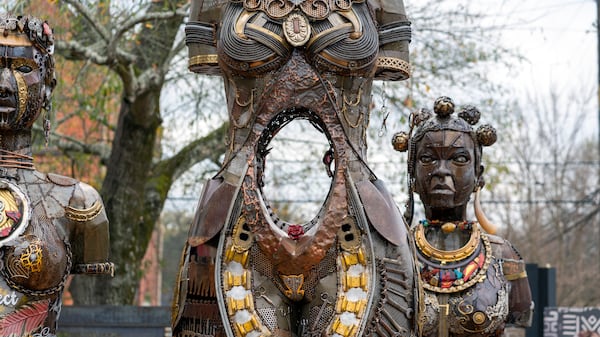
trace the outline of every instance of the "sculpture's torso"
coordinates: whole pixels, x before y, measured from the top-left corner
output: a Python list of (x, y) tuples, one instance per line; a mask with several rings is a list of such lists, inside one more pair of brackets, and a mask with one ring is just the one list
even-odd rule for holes
[(513, 308), (509, 305), (512, 287), (506, 275), (515, 270), (512, 266), (518, 263), (514, 256), (508, 256), (505, 252), (515, 251), (506, 241), (497, 237), (483, 233), (478, 229), (472, 230), (470, 240), (458, 249), (448, 250), (431, 248), (425, 239), (423, 226), (419, 224), (415, 230), (415, 239), (417, 243), (417, 255), (422, 283), (424, 287), (423, 312), (421, 322), (423, 335), (432, 337), (455, 336), (496, 336), (504, 330), (505, 323), (511, 321), (510, 312)]
[[(91, 242), (92, 238), (85, 235), (89, 229), (85, 229), (86, 223), (97, 221), (106, 222), (101, 200), (96, 199), (97, 195), (89, 192), (89, 187), (82, 185), (73, 179), (51, 174), (46, 175), (33, 170), (3, 169), (4, 175), (8, 171), (10, 177), (0, 178), (0, 258), (2, 262), (0, 272), (0, 331), (3, 336), (53, 336), (56, 328), (56, 321), (60, 312), (61, 297), (67, 276), (86, 262), (102, 256), (106, 257), (106, 251), (101, 252), (92, 248), (96, 243)], [(87, 255), (83, 252), (91, 248)], [(105, 239), (99, 236), (95, 239)]]

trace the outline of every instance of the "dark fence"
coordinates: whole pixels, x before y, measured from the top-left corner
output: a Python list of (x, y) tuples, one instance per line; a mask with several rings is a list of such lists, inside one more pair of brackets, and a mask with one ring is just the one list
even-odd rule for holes
[(126, 306), (75, 306), (77, 307), (63, 306), (58, 323), (57, 336), (62, 337), (167, 337), (171, 337), (170, 322), (170, 307), (148, 307)]
[(532, 322), (532, 326), (526, 330), (526, 337), (540, 337), (544, 336), (544, 307), (556, 307), (556, 269), (549, 267), (541, 267), (535, 264), (527, 264), (526, 266), (528, 278), (532, 294), (532, 298), (535, 304), (535, 309)]

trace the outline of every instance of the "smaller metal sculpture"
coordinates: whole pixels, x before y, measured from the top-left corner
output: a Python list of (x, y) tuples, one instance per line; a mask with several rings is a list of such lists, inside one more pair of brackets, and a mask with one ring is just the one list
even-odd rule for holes
[[(108, 222), (100, 196), (92, 187), (71, 178), (49, 173), (45, 174), (35, 170), (31, 150), (31, 132), (33, 124), (43, 110), (50, 111), (50, 96), (55, 85), (52, 30), (47, 23), (32, 17), (0, 14), (0, 336), (55, 336), (56, 322), (60, 312), (63, 288), (68, 275), (72, 273), (86, 273), (91, 274), (112, 273), (112, 264), (107, 262), (108, 246)], [(50, 123), (45, 116), (44, 130), (48, 132)]]
[[(482, 146), (489, 146), (496, 142), (496, 130), (488, 125), (482, 125), (476, 131), (471, 127), (479, 121), (480, 113), (475, 107), (469, 106), (460, 111), (457, 118), (452, 116), (455, 106), (449, 97), (440, 97), (434, 102), (434, 114), (424, 108), (411, 116), (409, 133), (402, 132), (395, 134), (392, 143), (397, 151), (408, 151), (408, 167), (410, 196), (407, 214), (411, 222), (413, 210), (412, 192), (417, 192), (424, 206), (426, 218), (411, 228), (416, 242), (421, 279), (424, 289), (424, 296), (421, 305), (420, 325), (423, 336), (497, 336), (501, 334), (506, 323), (529, 326), (533, 307), (524, 262), (518, 252), (508, 241), (493, 235), (496, 229), (486, 218), (479, 205), (479, 190), (485, 184), (482, 175), (484, 168), (481, 164)], [(475, 195), (474, 205), (477, 221), (467, 221), (467, 205), (473, 191)]]

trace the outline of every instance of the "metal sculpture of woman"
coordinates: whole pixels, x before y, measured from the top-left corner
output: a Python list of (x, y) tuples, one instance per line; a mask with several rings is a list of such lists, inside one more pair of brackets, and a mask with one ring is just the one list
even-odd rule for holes
[[(101, 199), (96, 191), (90, 186), (70, 178), (50, 173), (46, 174), (35, 170), (31, 150), (32, 125), (43, 109), (49, 110), (51, 93), (55, 85), (52, 29), (44, 22), (34, 17), (0, 14), (0, 336), (55, 336), (56, 324), (61, 308), (61, 297), (67, 276), (71, 273), (112, 273), (112, 264), (107, 262), (108, 246), (108, 224)], [(48, 130), (49, 122), (45, 120), (44, 129)]]
[[(220, 172), (205, 184), (183, 256), (173, 313), (173, 332), (174, 336), (389, 336), (408, 336), (414, 333), (414, 282), (415, 268), (408, 230), (391, 197), (366, 164), (366, 131), (369, 119), (372, 79), (403, 80), (409, 76), (408, 51), (410, 28), (401, 0), (266, 0), (193, 1), (191, 17), (186, 27), (190, 69), (198, 73), (223, 75), (230, 121), (229, 148)], [(312, 220), (301, 224), (289, 223), (278, 217), (263, 194), (262, 178), (270, 141), (286, 124), (297, 119), (307, 120), (326, 136), (331, 146), (324, 159), (332, 178), (326, 200)]]
[[(449, 97), (440, 97), (434, 102), (434, 114), (425, 109), (411, 115), (411, 133), (400, 132), (394, 136), (393, 145), (399, 151), (408, 151), (409, 190), (418, 193), (425, 210), (425, 219), (420, 221), (412, 230), (415, 238), (421, 280), (424, 287), (424, 296), (421, 309), (421, 325), (423, 336), (500, 336), (506, 323), (527, 326), (530, 322), (533, 306), (523, 260), (517, 251), (508, 241), (493, 235), (496, 229), (486, 218), (479, 204), (479, 190), (484, 184), (482, 175), (484, 168), (481, 163), (482, 147), (492, 145), (496, 140), (496, 130), (488, 125), (482, 125), (476, 131), (470, 126), (478, 123), (480, 112), (471, 105), (458, 112), (458, 118), (453, 116), (454, 104)], [(475, 214), (478, 221), (467, 221), (467, 203), (475, 191)], [(408, 214), (412, 217), (412, 199), (411, 195)]]

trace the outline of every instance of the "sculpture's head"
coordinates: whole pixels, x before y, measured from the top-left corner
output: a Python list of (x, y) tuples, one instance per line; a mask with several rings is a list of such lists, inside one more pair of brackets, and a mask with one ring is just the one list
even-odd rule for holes
[(441, 209), (451, 209), (465, 206), (469, 200), (471, 193), (478, 187), (482, 187), (484, 183), (482, 176), (484, 168), (481, 163), (482, 147), (492, 145), (496, 140), (496, 132), (494, 128), (488, 125), (482, 125), (475, 131), (472, 126), (479, 121), (480, 113), (474, 106), (466, 106), (459, 112), (457, 117), (453, 116), (455, 105), (449, 97), (440, 97), (435, 101), (433, 114), (429, 110), (423, 109), (411, 115), (410, 123), (411, 133), (401, 132), (394, 135), (393, 142), (394, 148), (399, 151), (408, 151), (408, 163), (409, 189), (417, 193), (426, 208)]
[(53, 46), (54, 42), (52, 31), (48, 24), (40, 19), (28, 16), (14, 16), (10, 14), (0, 13), (0, 131), (30, 130), (43, 108), (50, 109), (50, 97), (56, 83), (54, 71)]

